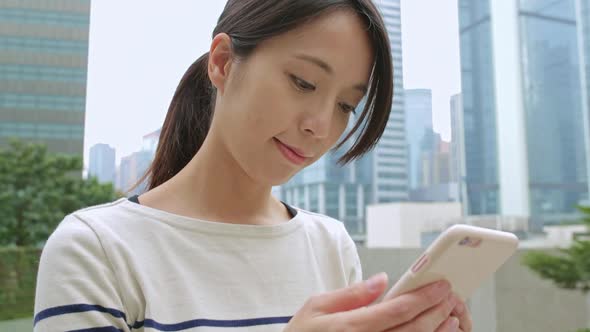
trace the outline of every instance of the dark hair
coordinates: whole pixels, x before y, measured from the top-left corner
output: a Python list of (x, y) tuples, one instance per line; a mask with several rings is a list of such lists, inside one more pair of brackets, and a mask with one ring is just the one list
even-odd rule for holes
[[(375, 58), (365, 106), (354, 126), (336, 148), (355, 135), (356, 140), (349, 150), (340, 158), (339, 163), (345, 164), (363, 155), (374, 147), (383, 133), (389, 117), (393, 95), (393, 70), (389, 38), (382, 18), (374, 4), (368, 0), (228, 0), (213, 32), (213, 36), (223, 32), (231, 37), (233, 55), (237, 58), (246, 58), (263, 41), (289, 31), (325, 14), (330, 10), (343, 9), (352, 9), (365, 21), (374, 51)], [(207, 69), (209, 53), (206, 53), (192, 64), (182, 78), (175, 92), (162, 128), (159, 142), (154, 161), (140, 182), (149, 177), (149, 190), (167, 181), (188, 164), (203, 144), (211, 123), (216, 92), (209, 79)]]

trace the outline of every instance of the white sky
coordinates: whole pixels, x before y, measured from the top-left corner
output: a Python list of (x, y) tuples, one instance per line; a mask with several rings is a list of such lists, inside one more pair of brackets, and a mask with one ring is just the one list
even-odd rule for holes
[[(209, 49), (212, 31), (225, 3), (221, 0), (196, 1), (192, 0), (158, 1), (93, 1), (91, 11), (90, 40), (85, 138), (85, 164), (88, 164), (88, 152), (91, 146), (98, 143), (106, 143), (116, 148), (117, 160), (140, 149), (142, 136), (160, 127), (164, 119), (170, 100), (181, 77), (190, 64)], [(402, 28), (404, 67), (404, 88), (429, 88), (433, 90), (433, 118), (435, 130), (441, 133), (444, 139), (450, 139), (449, 97), (460, 91), (460, 78), (457, 9), (457, 0), (402, 0)]]

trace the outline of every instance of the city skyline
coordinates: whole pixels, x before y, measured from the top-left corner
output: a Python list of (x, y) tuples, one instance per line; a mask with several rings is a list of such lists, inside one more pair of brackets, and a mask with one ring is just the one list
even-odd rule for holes
[[(178, 1), (166, 6), (144, 3), (139, 7), (137, 1), (116, 4), (96, 1), (92, 3), (91, 16), (88, 83), (84, 156), (87, 168), (90, 146), (99, 143), (109, 144), (117, 149), (117, 166), (122, 158), (142, 149), (141, 137), (161, 127), (172, 95), (182, 75), (193, 60), (208, 50), (213, 28), (225, 2), (204, 2)], [(460, 92), (457, 0), (446, 0), (433, 3), (426, 0), (402, 0), (402, 30), (404, 88), (425, 88), (433, 90), (433, 119), (435, 131), (440, 132), (445, 140), (450, 140), (450, 117), (448, 103), (450, 96)], [(427, 12), (422, 10), (427, 3), (431, 9)], [(152, 24), (155, 19), (166, 24)]]

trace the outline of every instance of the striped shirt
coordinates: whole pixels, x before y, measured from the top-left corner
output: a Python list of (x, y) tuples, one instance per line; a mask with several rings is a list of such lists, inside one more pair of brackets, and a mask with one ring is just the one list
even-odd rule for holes
[(299, 209), (291, 221), (275, 225), (246, 225), (206, 221), (180, 216), (134, 203), (122, 198), (114, 202), (81, 210), (67, 216), (48, 239), (41, 256), (36, 289), (34, 331), (224, 331), (280, 331), (311, 295), (341, 288), (362, 280), (361, 266), (355, 245), (340, 221)]

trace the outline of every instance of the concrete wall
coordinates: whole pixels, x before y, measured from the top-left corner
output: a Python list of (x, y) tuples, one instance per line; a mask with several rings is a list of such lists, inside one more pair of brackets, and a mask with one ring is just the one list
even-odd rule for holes
[[(528, 250), (519, 250), (503, 267), (474, 294), (469, 303), (474, 321), (474, 332), (575, 332), (578, 328), (590, 327), (590, 308), (588, 298), (580, 292), (563, 290), (559, 289), (550, 282), (541, 279), (525, 267), (520, 264), (521, 257)], [(402, 275), (405, 270), (422, 253), (421, 249), (383, 249), (359, 247), (359, 253), (363, 267), (363, 274), (365, 279), (379, 272), (383, 271), (388, 273), (391, 285)]]
[(461, 203), (388, 203), (386, 204), (369, 205), (367, 208), (367, 232), (366, 245), (370, 248), (417, 248), (421, 247), (421, 234), (425, 228), (432, 229), (430, 228), (442, 229), (444, 225), (451, 223), (461, 217)]
[(588, 232), (588, 227), (585, 225), (557, 225), (553, 226), (544, 226), (543, 230), (547, 235), (547, 241), (549, 247), (568, 247), (573, 244), (573, 240), (576, 234), (584, 234)]

